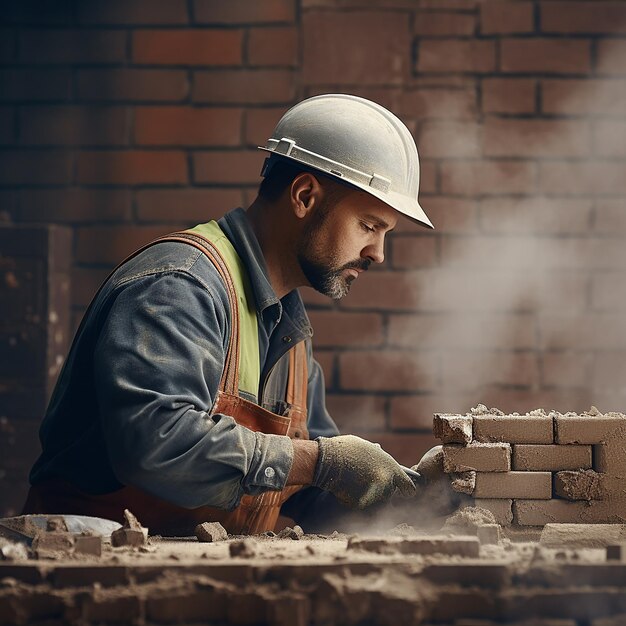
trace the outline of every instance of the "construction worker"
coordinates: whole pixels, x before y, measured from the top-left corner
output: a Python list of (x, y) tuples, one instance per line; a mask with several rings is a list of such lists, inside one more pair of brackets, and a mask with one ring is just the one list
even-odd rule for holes
[(33, 467), (25, 513), (73, 513), (121, 520), (126, 507), (155, 533), (189, 532), (198, 522), (219, 521), (233, 534), (272, 530), (281, 511), (307, 527), (307, 520), (325, 519), (341, 508), (365, 509), (387, 502), (396, 492), (409, 496), (416, 486), (397, 462), (377, 445), (352, 435), (340, 435), (325, 406), (323, 374), (311, 351), (312, 330), (297, 288), (307, 285), (332, 298), (342, 298), (372, 263), (382, 263), (385, 236), (403, 215), (426, 227), (433, 227), (418, 202), (419, 167), (417, 150), (409, 131), (396, 116), (372, 101), (335, 93), (307, 99), (287, 111), (263, 149), (268, 153), (257, 198), (247, 210), (235, 209), (219, 220), (153, 241), (117, 267), (95, 296), (77, 333), (41, 427), (42, 454)]

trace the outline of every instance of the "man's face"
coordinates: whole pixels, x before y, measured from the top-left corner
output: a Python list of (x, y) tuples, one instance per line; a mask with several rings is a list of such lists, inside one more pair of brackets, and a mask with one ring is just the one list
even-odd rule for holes
[(386, 233), (393, 229), (397, 222), (397, 212), (369, 194), (358, 190), (351, 190), (337, 201), (330, 200), (317, 207), (305, 227), (297, 250), (299, 263), (306, 278), (314, 289), (334, 299), (340, 299), (347, 294), (353, 281), (374, 262), (382, 263), (384, 259), (384, 240)]

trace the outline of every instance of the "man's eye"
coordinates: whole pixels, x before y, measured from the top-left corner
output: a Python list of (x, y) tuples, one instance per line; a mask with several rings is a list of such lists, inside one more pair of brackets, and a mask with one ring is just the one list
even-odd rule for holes
[(363, 222), (361, 222), (361, 224), (364, 230), (368, 232), (375, 232), (375, 229), (367, 224)]

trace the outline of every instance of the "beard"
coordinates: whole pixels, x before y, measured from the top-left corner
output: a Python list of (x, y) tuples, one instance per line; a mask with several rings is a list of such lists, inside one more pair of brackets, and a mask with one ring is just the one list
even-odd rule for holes
[(347, 295), (355, 278), (351, 275), (345, 276), (345, 271), (351, 269), (367, 271), (372, 260), (360, 258), (344, 264), (339, 264), (335, 255), (324, 255), (320, 248), (318, 235), (331, 207), (323, 206), (319, 210), (305, 230), (297, 252), (297, 257), (302, 271), (312, 288), (326, 296), (336, 300), (340, 299)]

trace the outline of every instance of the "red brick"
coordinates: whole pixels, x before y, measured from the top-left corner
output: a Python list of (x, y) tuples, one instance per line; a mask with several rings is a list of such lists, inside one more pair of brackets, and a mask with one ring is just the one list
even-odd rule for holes
[[(469, 234), (477, 229), (478, 215), (476, 201), (462, 198), (440, 196), (434, 197), (428, 196), (420, 198), (420, 203), (435, 226), (435, 235), (450, 233), (458, 233)], [(409, 220), (399, 220), (396, 231), (400, 233), (420, 234)]]
[(180, 107), (135, 107), (135, 123), (134, 138), (137, 145), (180, 145), (235, 146), (240, 144), (241, 137), (242, 113), (240, 109)]
[(290, 70), (254, 70), (241, 69), (230, 71), (204, 71), (194, 73), (194, 80), (192, 92), (192, 98), (194, 102), (206, 102), (212, 104), (229, 104), (238, 103), (242, 104), (289, 103), (295, 98), (296, 80), (295, 73)]
[(117, 68), (113, 69), (82, 69), (77, 71), (76, 84), (77, 98), (85, 100), (108, 101), (142, 101), (173, 102), (185, 99), (189, 92), (189, 85), (186, 71), (180, 70), (146, 69), (129, 68)]
[(592, 275), (592, 286), (591, 295), (592, 309), (600, 311), (617, 311), (621, 310), (624, 304), (624, 296), (626, 285), (626, 273), (620, 272), (606, 272), (599, 274)]
[(325, 399), (328, 410), (342, 433), (355, 433), (355, 434), (386, 430), (385, 409), (385, 397), (370, 395), (356, 395), (352, 394), (344, 395), (328, 394)]
[(596, 70), (598, 74), (618, 75), (622, 75), (626, 74), (626, 69), (623, 60), (626, 56), (626, 40), (622, 39), (600, 39), (597, 43), (597, 53)]
[(541, 235), (554, 234), (584, 234), (589, 231), (591, 223), (593, 206), (591, 200), (565, 199), (553, 199), (541, 197), (535, 198), (510, 199), (506, 198), (488, 198), (480, 201), (480, 216), (481, 228), (485, 233), (500, 234), (506, 233), (519, 235), (529, 233), (533, 233)]
[(574, 346), (578, 349), (609, 350), (626, 349), (626, 337), (623, 331), (623, 316), (616, 314), (599, 314), (571, 313), (567, 315), (546, 314), (539, 318), (540, 337), (540, 344), (542, 349), (570, 349)]
[(122, 30), (81, 30), (50, 29), (46, 30), (27, 30), (20, 33), (18, 58), (21, 62), (43, 64), (56, 64), (69, 63), (82, 65), (87, 64), (123, 62), (126, 58), (126, 49), (127, 33)]
[[(387, 391), (409, 391), (428, 390), (436, 386), (436, 375), (428, 357), (412, 352), (387, 350), (383, 351), (370, 351), (344, 352), (339, 355), (340, 377), (340, 385), (342, 389), (351, 390)], [(372, 363), (376, 364), (375, 371), (372, 371)]]
[(320, 350), (316, 350), (314, 357), (321, 367), (326, 381), (327, 387), (329, 387), (333, 384), (335, 367), (335, 355), (333, 352)]
[(535, 165), (531, 162), (512, 160), (500, 160), (496, 162), (488, 161), (444, 162), (441, 167), (441, 189), (443, 193), (468, 196), (481, 195), (491, 195), (505, 193), (518, 193), (527, 194), (533, 191), (535, 187)]
[(623, 352), (605, 352), (596, 355), (594, 359), (591, 380), (594, 391), (595, 390), (603, 391), (613, 389), (623, 389), (623, 368), (626, 367), (626, 354)]
[(266, 141), (271, 135), (275, 126), (286, 110), (286, 107), (273, 107), (269, 108), (258, 108), (250, 109), (245, 112), (245, 137), (244, 141), (246, 145), (255, 146), (264, 146)]
[(626, 232), (626, 217), (623, 210), (623, 201), (619, 199), (614, 200), (608, 199), (597, 200), (595, 204), (595, 214), (594, 219), (596, 232), (612, 234)]
[(187, 5), (186, 0), (135, 0), (129, 3), (125, 0), (109, 0), (105, 3), (79, 3), (76, 7), (78, 23), (87, 24), (184, 24), (188, 22)]
[(240, 64), (242, 60), (242, 30), (196, 29), (183, 29), (161, 30), (152, 29), (134, 31), (132, 37), (132, 60), (137, 63), (173, 65), (210, 65), (223, 66)]
[[(304, 12), (302, 23), (303, 53), (302, 76), (303, 84), (402, 84), (408, 76), (411, 44), (409, 29), (409, 18), (407, 13), (379, 11), (330, 12), (318, 11)], [(381, 37), (380, 33), (393, 33), (393, 37)]]
[(443, 157), (465, 157), (480, 156), (480, 127), (474, 122), (425, 121), (421, 124), (417, 139), (420, 155), (436, 158)]
[(186, 158), (183, 152), (171, 151), (147, 151), (134, 150), (128, 151), (82, 152), (77, 158), (77, 182), (85, 184), (110, 184), (131, 185), (151, 183), (161, 184), (174, 183), (186, 183), (188, 179)]
[(71, 175), (71, 157), (67, 152), (53, 151), (2, 150), (0, 154), (0, 184), (8, 185), (32, 184), (37, 185), (70, 183)]
[(395, 236), (391, 242), (392, 256), (392, 267), (403, 269), (412, 269), (437, 265), (438, 260), (437, 247), (437, 241), (435, 237), (428, 235), (422, 236)]
[(355, 313), (331, 311), (310, 311), (309, 315), (314, 331), (313, 343), (315, 347), (356, 346), (370, 347), (382, 345), (383, 340), (383, 328), (381, 315), (372, 313)]
[(622, 104), (626, 98), (626, 80), (611, 80), (593, 79), (579, 80), (557, 79), (542, 81), (541, 87), (542, 93), (542, 112), (547, 113), (578, 115), (610, 115), (623, 116)]
[(407, 429), (427, 431), (432, 431), (433, 414), (437, 412), (456, 413), (465, 412), (474, 402), (474, 394), (454, 394), (449, 391), (444, 394), (427, 394), (406, 396), (406, 395), (392, 397), (390, 410), (391, 422), (391, 427), (395, 429)]
[(514, 471), (510, 472), (487, 473), (478, 472), (476, 476), (476, 485), (473, 496), (477, 498), (496, 499), (512, 499), (516, 498), (542, 500), (550, 500), (552, 493), (552, 476), (550, 472), (529, 472)]
[(568, 3), (566, 11), (558, 3), (548, 2), (542, 2), (540, 6), (540, 18), (541, 28), (544, 32), (567, 33), (626, 33), (626, 7), (621, 1), (596, 1), (590, 2), (576, 1)]
[(573, 354), (568, 353), (562, 354), (544, 353), (542, 357), (542, 378), (544, 386), (553, 387), (583, 387), (588, 384), (589, 378), (590, 359), (589, 355)]
[(398, 462), (407, 466), (411, 466), (417, 464), (424, 454), (439, 443), (431, 435), (419, 434), (404, 434), (381, 433), (368, 435), (368, 440), (379, 443), (385, 451), (392, 455)]
[(626, 180), (623, 163), (607, 162), (592, 162), (588, 163), (568, 162), (550, 162), (541, 164), (539, 183), (540, 190), (548, 194), (571, 195), (585, 194), (598, 195), (607, 195), (626, 194)]
[(471, 314), (463, 309), (452, 313), (438, 313), (434, 315), (391, 315), (388, 324), (388, 340), (391, 345), (397, 346), (414, 345), (424, 349), (447, 349), (460, 350), (482, 348), (505, 349), (516, 350), (533, 348), (535, 344), (535, 327), (533, 316), (529, 314)]
[(485, 78), (482, 82), (482, 111), (488, 113), (534, 113), (536, 106), (535, 92), (536, 94), (535, 80), (524, 78)]
[(18, 218), (24, 221), (57, 222), (123, 221), (129, 219), (131, 211), (131, 198), (129, 190), (90, 189), (74, 188), (51, 189), (33, 190), (27, 189), (20, 191), (20, 208)]
[(494, 385), (504, 385), (531, 386), (537, 384), (539, 377), (535, 354), (525, 353), (490, 352), (483, 350), (473, 350), (468, 352), (458, 353), (444, 353), (442, 359), (442, 387), (456, 390), (477, 389), (483, 386)]
[(413, 32), (418, 35), (427, 37), (434, 36), (444, 36), (449, 35), (470, 36), (474, 34), (476, 26), (476, 20), (474, 15), (469, 13), (439, 12), (431, 12), (425, 11), (416, 13), (413, 22)]
[(480, 29), (482, 34), (521, 33), (528, 33), (534, 31), (533, 2), (503, 2), (500, 0), (489, 0), (480, 4)]
[(626, 121), (620, 121), (614, 120), (612, 121), (598, 122), (594, 124), (592, 145), (594, 154), (599, 156), (614, 157), (626, 157)]
[(123, 145), (128, 143), (129, 131), (129, 121), (126, 109), (122, 107), (78, 106), (28, 106), (20, 108), (20, 143), (29, 145)]
[(148, 189), (136, 191), (137, 217), (139, 221), (150, 222), (156, 221), (163, 222), (181, 221), (190, 222), (204, 222), (221, 217), (225, 213), (232, 208), (243, 205), (241, 191), (234, 189), (210, 189), (186, 187), (174, 189)]
[(441, 118), (452, 119), (457, 118), (473, 120), (476, 114), (476, 97), (475, 90), (471, 88), (419, 88), (403, 91), (398, 100), (397, 105), (389, 107), (398, 115), (419, 120), (427, 118)]
[(261, 2), (254, 0), (230, 0), (225, 3), (217, 3), (212, 0), (194, 0), (193, 7), (195, 20), (199, 23), (219, 23), (223, 24), (289, 22), (293, 22), (295, 18), (295, 0), (265, 0)]
[(164, 234), (171, 232), (172, 227), (163, 226), (127, 226), (122, 229), (115, 227), (79, 227), (76, 231), (76, 262), (81, 263), (99, 263), (112, 265), (118, 263), (131, 253), (142, 245)]
[(197, 152), (193, 156), (194, 182), (199, 183), (246, 184), (259, 183), (261, 167), (263, 162), (263, 154), (257, 150), (235, 150), (231, 151)]
[[(375, 310), (406, 310), (416, 308), (422, 299), (419, 283), (419, 272), (390, 272), (384, 271), (369, 272), (353, 283), (349, 295), (341, 301), (341, 308), (363, 308)], [(386, 294), (384, 299), (378, 296), (382, 293)]]
[(434, 193), (438, 191), (438, 166), (437, 162), (426, 159), (420, 159), (420, 193)]
[(521, 156), (525, 157), (534, 156), (538, 157), (561, 156), (584, 156), (588, 154), (591, 141), (590, 129), (588, 125), (579, 121), (561, 120), (499, 119), (489, 118), (485, 121), (484, 132), (484, 154), (490, 156)]
[(293, 27), (265, 27), (249, 29), (247, 45), (247, 56), (248, 64), (254, 66), (279, 66), (294, 67), (298, 65), (298, 41), (299, 31)]
[(503, 39), (500, 43), (500, 69), (504, 72), (539, 73), (543, 74), (554, 73), (572, 73), (577, 74), (589, 72), (590, 66), (590, 45), (588, 41), (584, 40), (550, 39), (546, 38), (532, 38), (530, 39)]
[(448, 39), (434, 40), (424, 40), (418, 41), (418, 47), (416, 68), (417, 72), (455, 72), (484, 73), (494, 71), (496, 62), (495, 51), (495, 45), (493, 41), (477, 40), (473, 39), (467, 40)]
[(0, 69), (0, 83), (3, 87), (0, 91), (0, 101), (52, 101), (65, 100), (69, 97), (70, 91), (71, 72), (66, 69), (6, 68), (8, 69)]

